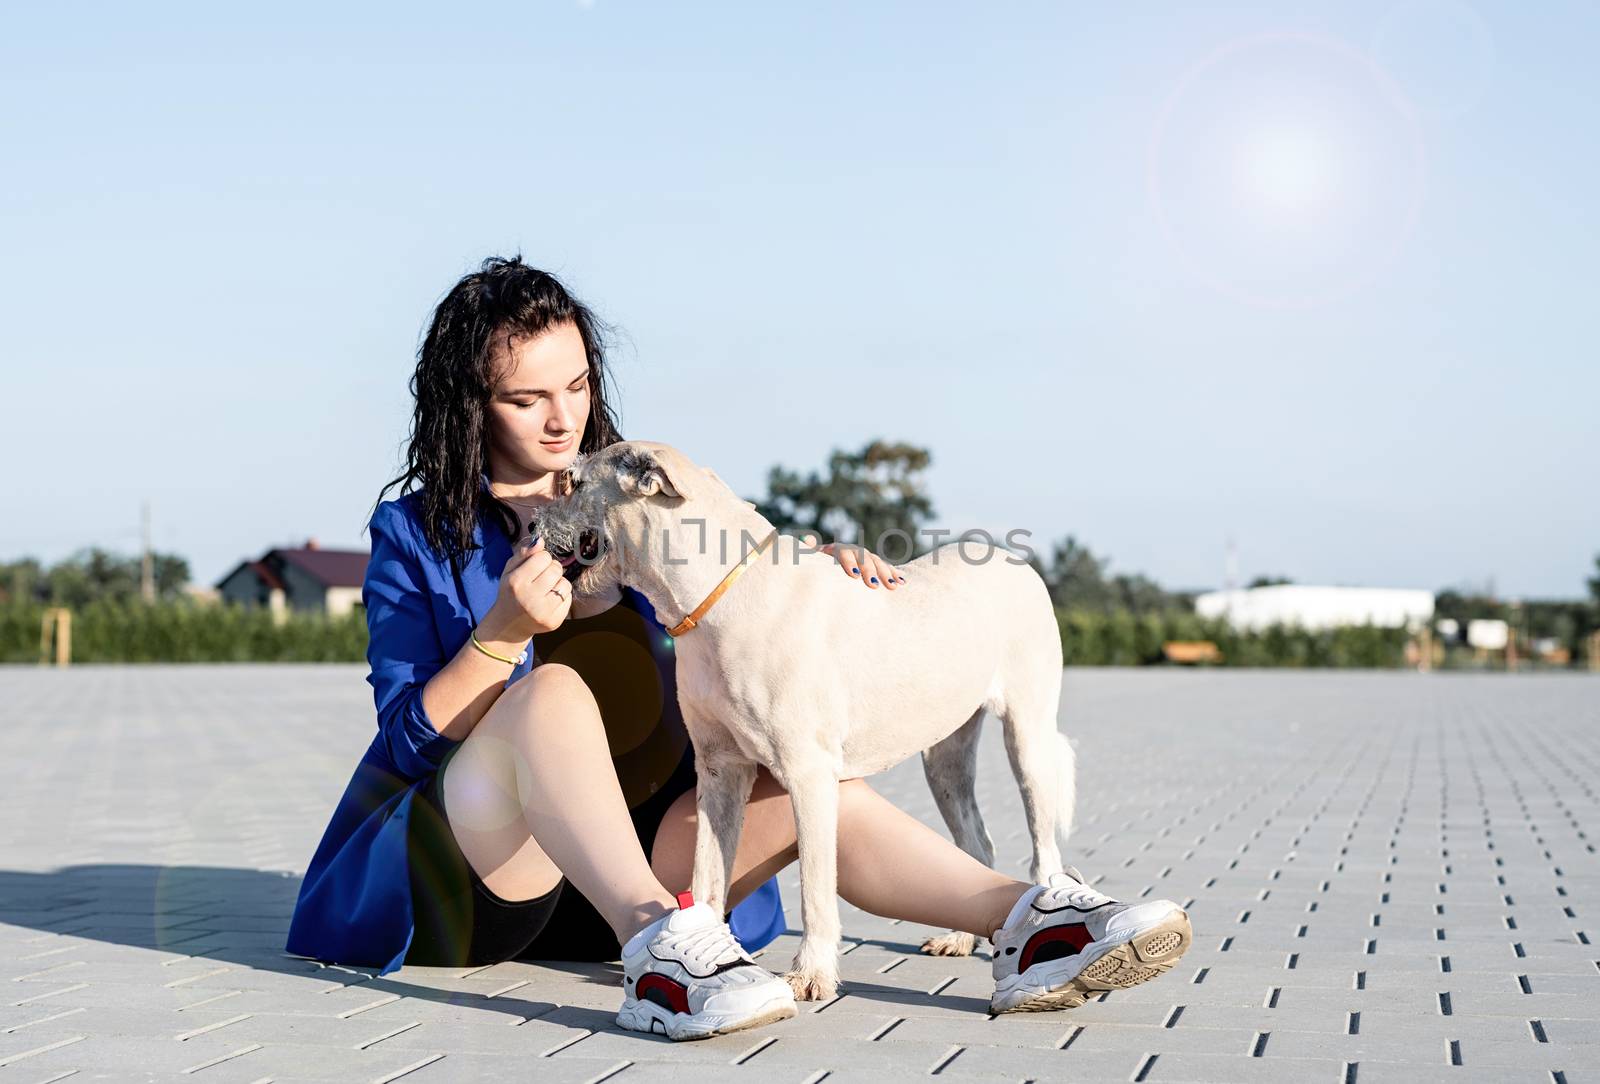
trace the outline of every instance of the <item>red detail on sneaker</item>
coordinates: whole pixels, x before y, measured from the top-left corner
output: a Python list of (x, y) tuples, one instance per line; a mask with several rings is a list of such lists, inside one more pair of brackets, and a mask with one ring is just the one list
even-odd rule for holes
[(691, 891), (684, 891), (676, 894), (677, 905), (681, 909), (686, 909), (694, 905), (694, 900)]
[(688, 1013), (687, 990), (683, 985), (668, 977), (656, 972), (648, 972), (640, 978), (636, 986), (636, 997), (654, 1002), (675, 1013)]
[[(1025, 972), (1033, 963), (1077, 954), (1094, 941), (1084, 923), (1069, 923), (1049, 927), (1039, 931), (1030, 938), (1022, 950), (1018, 961), (1018, 972)], [(1062, 952), (1062, 944), (1071, 948), (1070, 952)], [(1047, 950), (1047, 946), (1054, 946), (1053, 950)]]

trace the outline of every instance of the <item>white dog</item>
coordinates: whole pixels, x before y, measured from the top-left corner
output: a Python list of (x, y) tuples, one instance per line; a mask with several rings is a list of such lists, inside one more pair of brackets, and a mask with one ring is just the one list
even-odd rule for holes
[[(939, 808), (958, 846), (992, 867), (994, 851), (975, 800), (976, 745), (985, 709), (1001, 719), (1011, 765), (1020, 786), (1033, 847), (1031, 879), (1040, 883), (1063, 869), (1057, 838), (1070, 830), (1075, 790), (1073, 748), (1055, 725), (1064, 663), (1057, 625), (1045, 583), (1025, 561), (997, 545), (950, 542), (903, 566), (908, 581), (894, 591), (869, 591), (840, 575), (834, 559), (782, 534), (714, 474), (663, 443), (621, 442), (574, 463), (570, 498), (541, 508), (534, 525), (549, 551), (567, 564), (583, 612), (605, 607), (623, 584), (642, 593), (676, 639), (678, 701), (698, 762), (698, 829), (692, 893), (723, 911), (732, 863), (757, 765), (764, 765), (791, 796), (798, 841), (804, 933), (788, 979), (800, 999), (828, 999), (837, 992), (840, 925), (836, 892), (837, 781), (883, 771), (918, 751)], [(959, 955), (973, 950), (974, 935), (957, 932), (925, 942), (924, 951)]]

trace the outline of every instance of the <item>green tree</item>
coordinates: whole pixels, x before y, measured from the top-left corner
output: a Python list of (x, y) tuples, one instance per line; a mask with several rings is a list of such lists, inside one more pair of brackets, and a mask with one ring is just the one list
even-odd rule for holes
[[(141, 564), (139, 557), (116, 554), (97, 547), (88, 547), (42, 572), (37, 563), (29, 560), (9, 566), (10, 575), (19, 588), (14, 596), (17, 601), (34, 601), (63, 606), (81, 607), (93, 602), (130, 602), (140, 598)], [(187, 559), (171, 554), (152, 554), (152, 571), (157, 598), (173, 598), (190, 581)]]
[(1059, 607), (1070, 610), (1108, 610), (1111, 592), (1105, 580), (1106, 562), (1096, 556), (1073, 536), (1069, 535), (1053, 545), (1045, 576), (1052, 600)]
[(1113, 600), (1118, 607), (1139, 614), (1163, 610), (1173, 605), (1172, 596), (1157, 583), (1141, 574), (1118, 574), (1110, 583)]
[(32, 558), (24, 558), (13, 562), (0, 563), (0, 602), (22, 603), (39, 600), (45, 573), (38, 560)]
[[(925, 551), (920, 530), (933, 514), (933, 504), (924, 489), (923, 473), (932, 461), (927, 449), (904, 443), (893, 443), (874, 439), (857, 452), (836, 450), (830, 455), (826, 478), (814, 470), (804, 475), (775, 464), (769, 472), (767, 497), (753, 501), (758, 511), (776, 527), (815, 532), (823, 542), (840, 541), (861, 543), (895, 563), (902, 563)], [(889, 532), (905, 531), (913, 550), (906, 555), (907, 540)]]
[(1106, 613), (1127, 612), (1141, 614), (1173, 610), (1192, 611), (1192, 598), (1165, 590), (1153, 580), (1141, 574), (1109, 574), (1109, 561), (1096, 555), (1070, 535), (1052, 546), (1048, 565), (1035, 564), (1049, 588), (1053, 602), (1059, 607), (1071, 610), (1093, 610)]

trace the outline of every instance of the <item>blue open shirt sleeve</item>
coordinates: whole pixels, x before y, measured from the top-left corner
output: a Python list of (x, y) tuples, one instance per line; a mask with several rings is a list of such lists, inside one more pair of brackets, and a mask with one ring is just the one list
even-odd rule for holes
[(436, 770), (443, 757), (457, 742), (440, 734), (422, 705), (423, 686), (448, 662), (436, 628), (421, 561), (412, 545), (411, 533), (400, 509), (393, 501), (380, 504), (369, 525), (373, 546), (362, 590), (369, 631), (367, 656), (371, 671), (367, 679), (373, 687), (380, 736), (394, 766), (407, 777), (419, 778)]

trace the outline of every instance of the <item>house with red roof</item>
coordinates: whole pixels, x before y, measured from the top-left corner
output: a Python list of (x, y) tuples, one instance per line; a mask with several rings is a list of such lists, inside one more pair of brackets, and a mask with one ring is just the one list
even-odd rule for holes
[(315, 539), (308, 539), (301, 548), (274, 548), (258, 559), (244, 561), (215, 585), (221, 600), (249, 607), (261, 607), (285, 616), (288, 611), (321, 612), (333, 616), (342, 616), (361, 606), (361, 590), (369, 557), (368, 551), (331, 550), (320, 547)]

